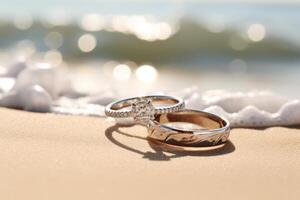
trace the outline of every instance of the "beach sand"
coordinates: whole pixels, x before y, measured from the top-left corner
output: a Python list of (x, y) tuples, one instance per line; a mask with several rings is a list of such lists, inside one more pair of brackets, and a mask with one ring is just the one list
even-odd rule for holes
[(230, 142), (223, 148), (218, 150), (188, 154), (176, 153), (166, 153), (154, 150), (145, 139), (146, 131), (144, 127), (139, 126), (118, 128), (111, 122), (104, 118), (100, 118), (33, 113), (0, 108), (0, 199), (7, 200), (14, 199), (30, 200), (79, 199), (104, 199), (224, 199), (273, 199), (300, 199), (300, 129), (277, 127), (257, 130), (249, 129), (235, 129), (231, 131)]

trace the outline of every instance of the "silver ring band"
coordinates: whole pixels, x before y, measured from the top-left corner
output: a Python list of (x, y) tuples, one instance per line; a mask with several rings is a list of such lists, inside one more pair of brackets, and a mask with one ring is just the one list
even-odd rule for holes
[[(222, 144), (226, 142), (229, 136), (230, 130), (230, 126), (228, 121), (216, 115), (209, 113), (201, 111), (195, 110), (182, 110), (177, 112), (164, 114), (160, 114), (156, 115), (154, 121), (149, 125), (148, 130), (150, 139), (153, 139), (182, 149), (182, 147), (204, 147), (217, 145)], [(182, 128), (183, 124), (186, 127)]]
[(116, 118), (126, 118), (133, 117), (136, 122), (144, 123), (148, 123), (149, 121), (154, 119), (154, 114), (160, 114), (174, 112), (178, 111), (184, 108), (185, 105), (183, 100), (169, 96), (159, 95), (151, 95), (153, 96), (148, 96), (129, 98), (114, 102), (106, 106), (105, 111), (106, 116)]

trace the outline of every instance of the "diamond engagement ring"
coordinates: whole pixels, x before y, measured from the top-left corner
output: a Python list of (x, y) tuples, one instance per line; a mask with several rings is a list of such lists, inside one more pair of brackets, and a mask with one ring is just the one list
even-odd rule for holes
[(150, 96), (138, 97), (130, 98), (114, 102), (106, 106), (105, 111), (106, 116), (116, 118), (133, 118), (135, 122), (146, 125), (150, 123), (150, 121), (154, 120), (154, 114), (160, 114), (174, 112), (178, 111), (184, 108), (185, 105), (183, 100), (169, 96), (159, 95), (154, 95)]
[(229, 136), (230, 130), (230, 126), (228, 121), (216, 115), (209, 113), (197, 110), (185, 110), (187, 109), (176, 112), (160, 114), (155, 115), (155, 119), (152, 121), (148, 127), (149, 138), (164, 145), (168, 145), (174, 149), (180, 150), (184, 150), (187, 148), (194, 149), (198, 147), (206, 147), (219, 145), (223, 145), (227, 140)]

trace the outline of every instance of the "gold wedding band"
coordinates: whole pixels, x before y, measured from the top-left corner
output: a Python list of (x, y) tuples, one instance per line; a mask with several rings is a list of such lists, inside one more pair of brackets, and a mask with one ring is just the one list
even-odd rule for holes
[(181, 111), (170, 113), (157, 114), (152, 122), (148, 127), (148, 138), (159, 143), (164, 145), (168, 145), (173, 148), (182, 149), (192, 147), (192, 148), (203, 147), (212, 147), (218, 145), (223, 145), (227, 140), (229, 136), (230, 130), (229, 122), (226, 120), (216, 115), (209, 113), (201, 111), (195, 110), (181, 110)]

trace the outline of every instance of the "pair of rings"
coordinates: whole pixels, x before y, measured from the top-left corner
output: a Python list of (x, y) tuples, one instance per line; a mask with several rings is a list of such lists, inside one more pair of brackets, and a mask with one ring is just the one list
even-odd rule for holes
[(106, 106), (105, 111), (106, 116), (116, 118), (133, 118), (135, 122), (147, 126), (148, 132), (148, 138), (156, 142), (169, 145), (175, 148), (193, 147), (205, 147), (225, 144), (229, 136), (230, 129), (229, 122), (219, 116), (206, 112), (195, 110), (185, 109), (185, 104), (183, 100), (169, 96), (157, 95), (149, 96), (129, 98), (114, 102)]

